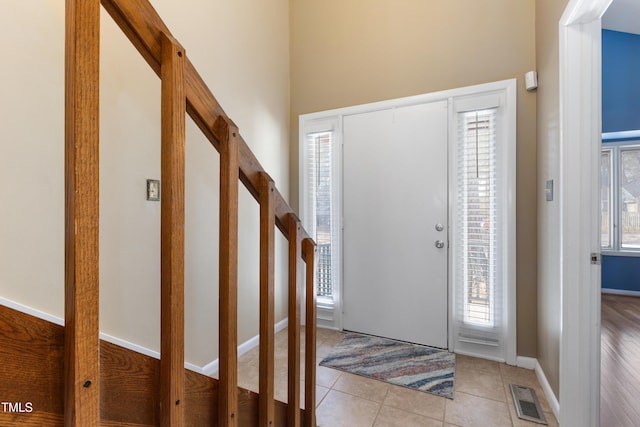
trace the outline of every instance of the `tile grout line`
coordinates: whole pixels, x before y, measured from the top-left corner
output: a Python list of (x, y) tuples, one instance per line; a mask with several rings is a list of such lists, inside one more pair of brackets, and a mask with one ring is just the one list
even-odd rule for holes
[(502, 385), (502, 391), (504, 395), (507, 408), (507, 413), (508, 413), (511, 425), (513, 427), (515, 426), (515, 424), (511, 411), (509, 404), (509, 397), (507, 396), (506, 389), (507, 387), (506, 380), (503, 374), (503, 370), (501, 366), (499, 366), (499, 370), (500, 378)]
[[(445, 398), (444, 406), (443, 411), (443, 420), (442, 418), (443, 426), (444, 426), (446, 422), (447, 406), (447, 400), (449, 400)], [(453, 398), (450, 400), (452, 401), (454, 400), (456, 392), (455, 387), (455, 369), (454, 372), (454, 383)]]
[(382, 407), (383, 407), (383, 403), (380, 403), (380, 404), (376, 413), (376, 415), (373, 420), (372, 427), (374, 427), (375, 426), (381, 411)]
[(386, 390), (384, 397), (383, 397), (375, 417), (373, 421), (372, 427), (374, 427), (376, 424), (378, 420), (378, 418), (383, 407), (390, 390), (390, 386), (389, 388), (387, 385)]

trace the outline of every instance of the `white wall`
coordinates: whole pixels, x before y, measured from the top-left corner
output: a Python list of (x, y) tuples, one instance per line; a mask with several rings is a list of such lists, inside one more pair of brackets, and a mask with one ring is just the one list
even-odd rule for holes
[[(0, 89), (0, 114), (4, 136), (0, 142), (0, 197), (4, 204), (0, 214), (0, 296), (63, 318), (64, 260), (64, 109), (64, 2), (53, 0), (5, 0), (0, 18), (0, 43), (11, 64), (0, 71), (4, 84)], [(159, 350), (160, 203), (145, 201), (145, 179), (160, 179), (160, 81), (103, 10), (101, 74), (101, 242), (101, 331), (153, 350)], [(286, 198), (289, 192), (288, 140), (289, 118), (289, 17), (287, 0), (261, 2), (257, 0), (221, 1), (186, 0), (181, 2), (154, 0), (152, 2), (207, 83)], [(218, 155), (189, 118), (187, 123), (186, 242), (186, 359), (199, 367), (217, 358), (218, 196)], [(242, 188), (240, 206), (240, 282), (239, 343), (258, 334), (258, 206), (247, 192)], [(276, 321), (286, 317), (286, 255), (284, 239), (279, 238), (279, 260), (276, 264)]]

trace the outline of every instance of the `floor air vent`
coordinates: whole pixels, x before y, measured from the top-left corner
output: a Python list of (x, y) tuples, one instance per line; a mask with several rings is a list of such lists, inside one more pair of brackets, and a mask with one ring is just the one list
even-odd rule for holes
[(515, 405), (518, 417), (522, 419), (546, 425), (547, 423), (534, 390), (530, 388), (518, 385), (510, 384), (511, 391)]

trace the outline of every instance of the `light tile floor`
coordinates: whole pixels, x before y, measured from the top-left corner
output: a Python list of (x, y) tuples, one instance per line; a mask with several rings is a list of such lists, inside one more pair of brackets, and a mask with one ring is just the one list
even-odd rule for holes
[[(453, 400), (369, 379), (317, 365), (316, 398), (317, 423), (321, 427), (415, 427), (419, 426), (432, 427), (489, 427), (513, 427), (540, 426), (538, 424), (518, 419), (509, 389), (511, 383), (531, 387), (535, 390), (550, 426), (559, 426), (545, 398), (534, 371), (518, 368), (492, 361), (456, 355), (455, 395)], [(275, 398), (287, 402), (287, 331), (276, 333), (275, 378)], [(258, 349), (254, 348), (239, 359), (238, 377), (240, 386), (258, 392)], [(343, 333), (325, 329), (317, 329), (317, 364), (321, 361), (342, 338)], [(301, 406), (304, 407), (304, 369), (302, 369)], [(304, 335), (301, 342), (304, 347)]]

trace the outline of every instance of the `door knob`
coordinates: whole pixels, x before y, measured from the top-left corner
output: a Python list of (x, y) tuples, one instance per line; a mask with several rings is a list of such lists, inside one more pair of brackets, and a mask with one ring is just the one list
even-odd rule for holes
[(436, 248), (440, 248), (438, 249), (444, 248), (445, 244), (445, 242), (441, 240), (437, 240), (435, 243)]

